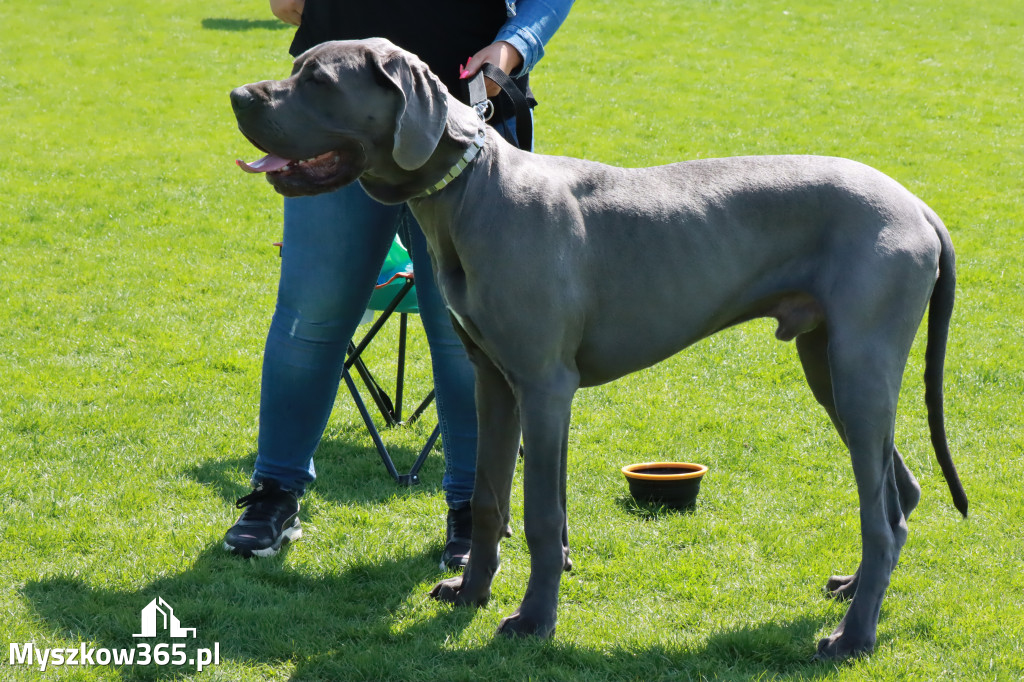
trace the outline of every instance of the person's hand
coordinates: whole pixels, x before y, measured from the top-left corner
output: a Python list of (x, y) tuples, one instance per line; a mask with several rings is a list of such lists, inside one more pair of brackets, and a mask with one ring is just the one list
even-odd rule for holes
[[(510, 43), (503, 41), (498, 41), (483, 48), (471, 57), (460, 74), (460, 78), (466, 79), (476, 75), (485, 63), (492, 63), (508, 75), (523, 65), (523, 57)], [(487, 95), (492, 97), (500, 93), (500, 88), (494, 83), (488, 79), (486, 81)]]
[(300, 25), (302, 13), (304, 6), (304, 0), (270, 0), (271, 10), (276, 17), (285, 22), (296, 26)]

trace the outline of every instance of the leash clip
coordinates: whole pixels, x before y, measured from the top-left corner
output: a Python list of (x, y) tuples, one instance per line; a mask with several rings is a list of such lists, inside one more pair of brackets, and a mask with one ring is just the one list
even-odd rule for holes
[(493, 102), (488, 99), (474, 105), (474, 108), (479, 117), (485, 122), (489, 121), (493, 117), (494, 111), (494, 107)]
[(483, 71), (481, 70), (476, 75), (469, 79), (464, 81), (466, 100), (476, 111), (482, 120), (486, 122), (493, 116), (494, 110), (493, 104), (488, 100), (487, 95)]

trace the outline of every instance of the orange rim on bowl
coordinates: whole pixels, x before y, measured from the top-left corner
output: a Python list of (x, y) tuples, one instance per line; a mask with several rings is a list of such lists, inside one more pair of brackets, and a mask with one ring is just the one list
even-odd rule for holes
[[(643, 480), (670, 481), (698, 478), (704, 475), (708, 470), (707, 466), (701, 464), (682, 462), (650, 462), (626, 465), (620, 470), (628, 478)], [(679, 470), (679, 473), (644, 473), (645, 470), (663, 469)]]

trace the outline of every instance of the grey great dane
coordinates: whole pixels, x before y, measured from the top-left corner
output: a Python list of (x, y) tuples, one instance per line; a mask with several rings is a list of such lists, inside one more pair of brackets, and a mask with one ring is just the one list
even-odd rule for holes
[(968, 503), (949, 454), (944, 428), (942, 378), (955, 281), (954, 254), (947, 230), (933, 211), (893, 179), (854, 161), (810, 155), (708, 159), (642, 169), (624, 169), (576, 159), (531, 154), (514, 148), (483, 123), (476, 110), (457, 101), (418, 58), (383, 39), (320, 44), (297, 58), (289, 78), (235, 88), (230, 97), (241, 132), (268, 156), (244, 168), (267, 173), (268, 181), (284, 196), (320, 194), (358, 180), (371, 197), (388, 204), (407, 202), (425, 233), (438, 284), (475, 368), (479, 439), (470, 560), (463, 575), (441, 581), (430, 594), (452, 604), (485, 605), (496, 573), (520, 439), (525, 446), (524, 526), (531, 559), (531, 575), (522, 604), (498, 628), (503, 635), (553, 635), (561, 573), (570, 566), (566, 519), (567, 445), (571, 403), (577, 388), (601, 384), (645, 368), (726, 327), (761, 316), (778, 319), (777, 338), (795, 341), (807, 380), (850, 451), (860, 502), (862, 560), (855, 574), (830, 578), (828, 593), (853, 602), (835, 631), (818, 644), (818, 658), (843, 658), (872, 650), (884, 593), (907, 536), (906, 520), (919, 501), (920, 487), (894, 445), (894, 425), (899, 389), (913, 339), (929, 305), (925, 392), (932, 443), (958, 510), (966, 516)]

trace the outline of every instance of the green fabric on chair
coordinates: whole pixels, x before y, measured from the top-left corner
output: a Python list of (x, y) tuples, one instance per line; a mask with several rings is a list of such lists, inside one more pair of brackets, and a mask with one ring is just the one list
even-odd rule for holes
[[(413, 267), (408, 252), (396, 236), (384, 262), (374, 291), (367, 306), (368, 310), (383, 311), (406, 283), (405, 274), (412, 273)], [(415, 286), (405, 296), (394, 311), (401, 313), (411, 313), (418, 314), (418, 307)]]

